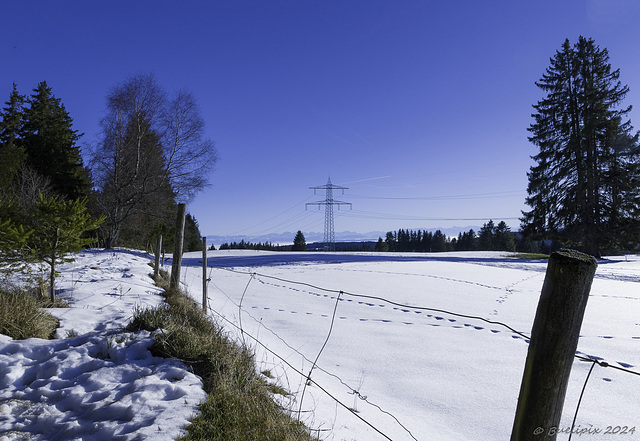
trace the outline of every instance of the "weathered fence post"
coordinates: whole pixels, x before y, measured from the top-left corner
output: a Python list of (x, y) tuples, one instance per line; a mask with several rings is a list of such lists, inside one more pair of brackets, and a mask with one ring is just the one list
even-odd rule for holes
[(162, 236), (163, 235), (159, 234), (156, 241), (155, 254), (154, 276), (157, 280), (159, 273), (160, 261), (162, 245)]
[(172, 266), (170, 288), (175, 289), (179, 288), (180, 274), (183, 250), (184, 230), (185, 224), (186, 204), (183, 203), (178, 205), (178, 209), (176, 223), (176, 232), (173, 256), (172, 261)]
[(207, 264), (207, 242), (206, 237), (202, 237), (203, 251), (202, 259), (203, 261), (203, 291), (202, 304), (203, 310), (206, 314), (207, 304)]
[(585, 254), (569, 250), (562, 250), (550, 256), (534, 322), (511, 436), (511, 441), (552, 441), (556, 439), (557, 431), (561, 416), (570, 372), (577, 347), (579, 334), (591, 286), (597, 265), (596, 259)]

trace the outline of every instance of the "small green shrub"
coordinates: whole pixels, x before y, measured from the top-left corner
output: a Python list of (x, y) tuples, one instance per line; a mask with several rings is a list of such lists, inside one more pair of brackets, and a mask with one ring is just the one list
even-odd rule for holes
[(52, 304), (48, 298), (36, 295), (22, 288), (5, 283), (0, 286), (0, 333), (7, 335), (16, 340), (31, 338), (54, 339), (56, 328), (60, 325), (58, 320), (40, 308), (55, 307), (63, 307), (67, 306), (64, 302), (58, 301)]

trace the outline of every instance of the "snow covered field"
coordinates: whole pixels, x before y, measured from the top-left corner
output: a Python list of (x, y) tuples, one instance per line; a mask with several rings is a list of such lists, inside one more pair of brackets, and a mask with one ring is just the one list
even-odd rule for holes
[[(297, 411), (304, 391), (301, 416), (308, 426), (319, 430), (320, 438), (331, 440), (496, 440), (510, 437), (527, 350), (527, 341), (500, 325), (445, 313), (395, 305), (379, 299), (363, 298), (351, 294), (379, 297), (399, 304), (450, 311), (504, 323), (529, 336), (546, 270), (546, 261), (526, 261), (505, 257), (504, 253), (387, 254), (276, 253), (244, 251), (215, 251), (208, 254), (210, 314), (223, 316), (228, 330), (255, 347), (261, 370), (270, 370), (277, 382), (295, 394), (286, 401)], [(640, 256), (615, 257), (600, 262), (585, 315), (578, 349), (582, 354), (599, 357), (613, 365), (640, 372)], [(640, 438), (640, 376), (596, 365), (586, 388), (576, 422), (576, 432), (590, 429), (589, 440), (610, 439), (612, 434), (625, 439)], [(571, 426), (582, 387), (592, 363), (575, 360), (559, 431)], [(194, 299), (201, 301), (201, 253), (194, 253), (184, 258), (183, 279)], [(305, 377), (326, 341), (311, 382), (305, 389)], [(324, 392), (320, 386), (357, 414), (352, 413)], [(561, 434), (557, 439), (567, 439), (569, 434)]]
[[(229, 332), (255, 348), (260, 371), (270, 370), (273, 380), (294, 394), (281, 400), (296, 412), (301, 404), (301, 419), (325, 440), (505, 440), (510, 436), (527, 350), (527, 341), (500, 325), (444, 312), (449, 311), (503, 323), (529, 335), (545, 273), (547, 262), (515, 260), (498, 253), (397, 254), (352, 253), (346, 254), (213, 251), (208, 254), (209, 311)], [(93, 250), (80, 253), (76, 262), (62, 266), (61, 295), (72, 299), (73, 308), (53, 311), (61, 319), (60, 338), (73, 330), (77, 337), (50, 341), (37, 340), (15, 341), (0, 335), (0, 440), (32, 439), (50, 440), (102, 440), (175, 439), (204, 396), (199, 379), (174, 362), (152, 357), (147, 350), (152, 338), (148, 333), (123, 334), (122, 330), (136, 305), (156, 305), (162, 300), (148, 276), (150, 257), (138, 252)], [(591, 291), (578, 349), (583, 354), (600, 357), (612, 365), (640, 372), (640, 256), (614, 257), (600, 262)], [(586, 439), (640, 439), (640, 376), (595, 365), (580, 407), (575, 427), (592, 430)], [(591, 363), (575, 360), (560, 429), (570, 426)], [(192, 297), (200, 303), (202, 282), (201, 253), (185, 254), (182, 280)], [(306, 376), (318, 356), (311, 383), (305, 387)]]

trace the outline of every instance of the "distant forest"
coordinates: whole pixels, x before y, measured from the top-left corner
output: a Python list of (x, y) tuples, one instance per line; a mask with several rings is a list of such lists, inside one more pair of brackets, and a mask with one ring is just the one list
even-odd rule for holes
[(536, 252), (548, 253), (559, 246), (551, 242), (539, 241), (531, 241), (520, 234), (512, 232), (506, 223), (502, 221), (495, 225), (494, 220), (489, 220), (477, 233), (472, 229), (466, 232), (460, 232), (457, 238), (448, 237), (439, 230), (432, 232), (424, 230), (402, 230), (386, 232), (386, 239), (379, 238), (374, 250), (381, 252), (434, 252), (457, 251), (505, 251)]
[[(496, 225), (493, 220), (489, 220), (477, 233), (472, 229), (466, 232), (460, 232), (456, 238), (447, 236), (439, 230), (433, 232), (422, 230), (401, 229), (387, 232), (385, 238), (379, 238), (377, 242), (367, 241), (339, 242), (335, 244), (335, 251), (411, 252), (481, 251), (510, 251), (538, 253), (543, 253), (547, 254), (559, 248), (559, 243), (548, 241), (532, 241), (518, 233), (513, 233), (505, 222), (501, 221)], [(242, 240), (239, 242), (225, 243), (220, 246), (220, 250), (240, 249), (251, 250), (280, 251), (292, 251), (292, 245), (275, 245), (269, 242), (255, 243)], [(303, 249), (323, 251), (324, 247), (322, 243), (310, 243)]]
[[(254, 243), (242, 240), (239, 242), (234, 241), (230, 243), (225, 243), (220, 245), (219, 249), (222, 250), (238, 249), (243, 250), (251, 250), (274, 251), (287, 251), (291, 249), (291, 245), (275, 245), (269, 242), (259, 243)], [(213, 245), (208, 249), (215, 250), (215, 247)]]

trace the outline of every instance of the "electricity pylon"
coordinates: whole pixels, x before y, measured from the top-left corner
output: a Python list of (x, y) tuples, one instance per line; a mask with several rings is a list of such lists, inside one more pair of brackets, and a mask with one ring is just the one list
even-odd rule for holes
[(342, 190), (342, 194), (344, 194), (344, 190), (349, 188), (333, 185), (331, 182), (329, 177), (327, 184), (323, 186), (309, 187), (309, 188), (314, 190), (314, 194), (316, 194), (316, 190), (320, 190), (322, 189), (326, 190), (326, 197), (324, 201), (322, 201), (307, 203), (306, 206), (313, 205), (318, 205), (318, 208), (324, 204), (325, 208), (324, 243), (325, 248), (331, 251), (335, 250), (334, 219), (333, 208), (336, 204), (339, 208), (342, 205), (348, 205), (351, 207), (351, 203), (339, 201), (333, 199), (333, 190), (338, 189)]

